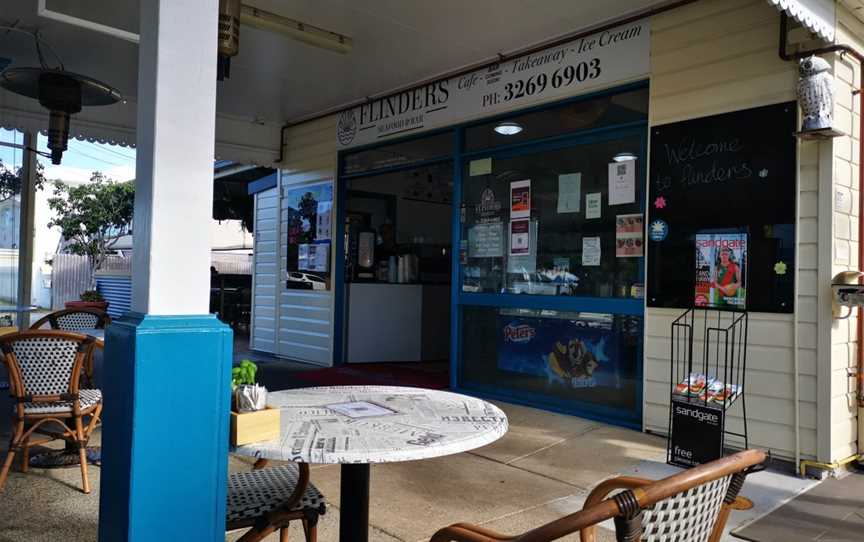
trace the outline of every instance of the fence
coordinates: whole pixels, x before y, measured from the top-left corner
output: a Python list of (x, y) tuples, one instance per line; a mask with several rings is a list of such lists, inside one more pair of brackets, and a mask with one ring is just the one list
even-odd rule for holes
[[(89, 265), (86, 257), (72, 254), (56, 254), (53, 258), (51, 301), (52, 310), (56, 310), (64, 307), (66, 302), (79, 299), (80, 293), (91, 288), (92, 280)], [(252, 275), (252, 256), (245, 254), (213, 253), (211, 257), (211, 263), (220, 274), (235, 274)], [(114, 276), (131, 275), (132, 267), (131, 253), (129, 256), (108, 256), (97, 276), (97, 280), (104, 275)], [(2, 288), (3, 284), (2, 265), (3, 261), (0, 257), (0, 297), (2, 297)], [(126, 306), (118, 301), (114, 300), (114, 305)], [(17, 266), (17, 258), (12, 265)]]
[(91, 288), (92, 278), (88, 261), (86, 257), (72, 254), (57, 254), (53, 256), (51, 287), (51, 309), (55, 310), (63, 308), (66, 302), (80, 299), (80, 293)]

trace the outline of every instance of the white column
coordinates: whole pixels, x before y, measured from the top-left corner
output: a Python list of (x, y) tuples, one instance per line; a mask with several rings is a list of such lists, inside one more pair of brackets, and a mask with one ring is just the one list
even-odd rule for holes
[(184, 315), (207, 314), (209, 310), (210, 263), (215, 119), (218, 0), (141, 0), (138, 100), (138, 138), (134, 230), (132, 311), (139, 313), (157, 315)]

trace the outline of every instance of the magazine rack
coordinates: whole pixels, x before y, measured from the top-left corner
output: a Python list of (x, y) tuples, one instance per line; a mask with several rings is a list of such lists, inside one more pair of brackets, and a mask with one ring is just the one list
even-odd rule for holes
[[(743, 309), (694, 307), (689, 309), (673, 321), (671, 328), (671, 361), (670, 370), (671, 386), (667, 461), (672, 464), (690, 467), (722, 457), (727, 435), (742, 438), (746, 450), (749, 444), (745, 395), (748, 330), (748, 313)], [(742, 404), (743, 433), (728, 431), (726, 427), (726, 411), (739, 400)]]

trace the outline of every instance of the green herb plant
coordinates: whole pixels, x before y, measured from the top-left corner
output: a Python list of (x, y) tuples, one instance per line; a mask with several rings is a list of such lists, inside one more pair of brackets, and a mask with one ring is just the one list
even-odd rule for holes
[(240, 364), (232, 369), (232, 388), (235, 388), (241, 385), (252, 385), (256, 383), (257, 365), (247, 359), (243, 359)]
[(96, 290), (88, 290), (83, 292), (80, 296), (80, 300), (87, 302), (100, 302), (104, 301), (104, 297)]

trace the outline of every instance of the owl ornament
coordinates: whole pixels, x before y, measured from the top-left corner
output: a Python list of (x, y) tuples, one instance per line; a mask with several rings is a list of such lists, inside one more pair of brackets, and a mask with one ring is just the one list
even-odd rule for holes
[(797, 86), (797, 98), (803, 114), (802, 131), (831, 129), (833, 124), (834, 85), (833, 76), (830, 72), (830, 64), (822, 58), (815, 56), (810, 56), (799, 60), (799, 78)]

